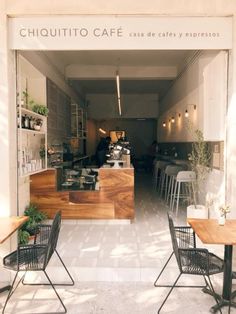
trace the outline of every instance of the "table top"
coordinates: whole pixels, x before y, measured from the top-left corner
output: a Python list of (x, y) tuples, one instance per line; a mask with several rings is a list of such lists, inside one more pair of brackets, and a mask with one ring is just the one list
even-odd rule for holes
[(0, 217), (0, 244), (1, 244), (5, 241), (18, 229), (30, 218), (27, 216), (13, 216), (11, 217)]
[(226, 220), (226, 222), (223, 226), (218, 224), (218, 220), (214, 219), (188, 219), (189, 224), (198, 236), (203, 243), (210, 244), (214, 244), (235, 245), (236, 243), (236, 220)]

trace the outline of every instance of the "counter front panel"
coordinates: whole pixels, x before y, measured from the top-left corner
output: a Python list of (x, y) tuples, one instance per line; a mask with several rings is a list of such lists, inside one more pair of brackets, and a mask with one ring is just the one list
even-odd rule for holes
[(31, 176), (30, 190), (31, 202), (36, 203), (40, 209), (47, 213), (48, 217), (52, 218), (57, 210), (62, 210), (62, 218), (67, 219), (134, 219), (134, 172), (133, 168), (122, 168), (118, 169), (106, 168), (100, 168), (98, 177), (99, 179), (99, 190), (82, 190), (82, 189), (73, 191), (68, 189), (59, 190), (60, 183), (61, 169), (51, 169), (42, 173), (36, 174)]

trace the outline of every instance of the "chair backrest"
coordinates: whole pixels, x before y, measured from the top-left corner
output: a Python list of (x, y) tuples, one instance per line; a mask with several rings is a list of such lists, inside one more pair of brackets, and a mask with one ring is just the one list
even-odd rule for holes
[(165, 161), (160, 160), (156, 162), (155, 167), (159, 169), (165, 169), (166, 166), (171, 164), (169, 163), (171, 162)]
[(178, 174), (179, 171), (183, 170), (183, 167), (179, 165), (180, 166), (172, 165), (168, 165), (165, 170), (166, 175), (170, 176), (174, 175), (174, 176)]
[(169, 211), (167, 214), (169, 223), (169, 227), (172, 243), (173, 250), (180, 270), (181, 272), (182, 265), (181, 260), (183, 263), (183, 261), (180, 256), (179, 252), (179, 248), (186, 249), (192, 248), (196, 248), (196, 245), (195, 234), (192, 228), (187, 226), (179, 226), (175, 227), (174, 224), (173, 220), (172, 215)]
[(178, 172), (176, 180), (178, 181), (185, 182), (192, 182), (196, 181), (196, 173), (193, 171), (181, 171), (179, 172)]
[(178, 243), (175, 230), (174, 224), (172, 216), (170, 212), (167, 212), (168, 219), (169, 225), (169, 227), (171, 238), (173, 250), (178, 264), (179, 269), (181, 270), (180, 255), (179, 257)]
[(61, 224), (61, 211), (58, 211), (55, 215), (55, 216), (52, 223), (47, 246), (47, 250), (45, 258), (45, 268), (48, 263), (56, 248), (58, 240)]

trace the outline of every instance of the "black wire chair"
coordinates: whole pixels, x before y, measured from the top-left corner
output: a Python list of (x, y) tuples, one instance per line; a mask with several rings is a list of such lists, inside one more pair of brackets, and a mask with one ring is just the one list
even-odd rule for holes
[[(9, 292), (3, 308), (2, 313), (4, 313), (8, 302), (11, 297), (21, 282), (28, 285), (50, 285), (53, 289), (63, 308), (63, 312), (50, 312), (53, 313), (66, 313), (67, 310), (55, 287), (56, 284), (52, 283), (50, 278), (46, 271), (47, 265), (55, 251), (71, 280), (71, 283), (63, 285), (73, 285), (74, 283), (73, 279), (58, 253), (56, 249), (59, 233), (61, 225), (61, 213), (62, 212), (58, 211), (55, 216), (52, 225), (43, 225), (39, 226), (39, 233), (35, 237), (34, 244), (22, 245), (18, 245), (17, 250), (4, 257), (3, 262), (5, 268), (16, 271), (11, 288)], [(48, 281), (46, 284), (42, 283), (24, 283), (25, 274), (29, 271), (43, 271)], [(19, 272), (23, 271), (24, 273), (16, 284), (16, 282)]]
[[(218, 295), (216, 294), (211, 281), (210, 276), (216, 274), (220, 273), (224, 271), (224, 261), (220, 258), (207, 250), (202, 248), (196, 248), (195, 236), (194, 233), (186, 232), (187, 231), (186, 227), (174, 227), (173, 219), (170, 213), (167, 213), (168, 217), (169, 225), (173, 249), (173, 252), (164, 267), (165, 268), (173, 254), (175, 255), (180, 273), (178, 275), (167, 295), (159, 308), (157, 313), (161, 313), (160, 312), (174, 288), (177, 287), (182, 287), (176, 285), (178, 281), (182, 274), (197, 275), (203, 276), (206, 286), (205, 284), (203, 292), (208, 293), (214, 297), (218, 304)], [(160, 276), (160, 274), (155, 282), (156, 283)], [(171, 286), (166, 285), (167, 288)], [(196, 285), (191, 287), (197, 287)], [(164, 269), (160, 272), (162, 273)]]
[[(175, 234), (176, 234), (176, 238), (178, 242), (178, 246), (181, 248), (196, 248), (196, 238), (195, 233), (191, 227), (189, 226), (174, 226)], [(161, 270), (154, 283), (155, 288), (156, 287), (172, 287), (172, 285), (163, 284), (159, 284), (157, 283), (165, 269), (170, 261), (174, 254), (174, 250), (172, 252)], [(202, 288), (206, 286), (198, 286), (176, 285), (176, 287), (182, 287), (180, 288), (186, 287), (186, 288), (190, 287), (197, 288)]]

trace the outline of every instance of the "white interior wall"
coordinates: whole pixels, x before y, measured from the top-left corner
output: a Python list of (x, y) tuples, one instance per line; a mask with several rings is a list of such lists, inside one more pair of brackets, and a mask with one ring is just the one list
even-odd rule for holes
[[(192, 132), (189, 132), (187, 125), (190, 121), (193, 129), (202, 129), (205, 140), (212, 141), (216, 141), (225, 140), (225, 123), (226, 101), (227, 90), (226, 85), (227, 81), (226, 77), (227, 69), (227, 52), (222, 52), (207, 51), (202, 53), (199, 57), (182, 75), (174, 84), (165, 97), (160, 103), (161, 115), (158, 122), (158, 138), (159, 142), (184, 142), (193, 141)], [(209, 174), (205, 182), (205, 186), (201, 191), (200, 199), (203, 204), (206, 202), (205, 198), (214, 200), (214, 204), (211, 209), (211, 216), (214, 216), (214, 210), (220, 204), (224, 203), (225, 193), (225, 176), (223, 171), (213, 169)], [(187, 108), (190, 117), (185, 118), (184, 113)], [(175, 117), (175, 123), (168, 122), (172, 117)], [(164, 128), (162, 124), (165, 120), (167, 126)], [(193, 108), (196, 104), (196, 110)]]
[(225, 139), (225, 121), (227, 102), (227, 71), (228, 53), (225, 51), (221, 51), (210, 61), (208, 65), (204, 67), (203, 74), (204, 79), (203, 102), (203, 128), (204, 138), (209, 141), (216, 141)]
[[(158, 141), (164, 142), (192, 141), (191, 133), (188, 132), (186, 125), (186, 119), (184, 115), (186, 109), (189, 113), (189, 120), (195, 129), (199, 127), (204, 133), (205, 140), (212, 140), (213, 136), (215, 140), (222, 140), (225, 133), (224, 113), (226, 109), (220, 109), (226, 107), (225, 97), (226, 93), (226, 64), (224, 64), (226, 52), (212, 51), (203, 51), (197, 59), (186, 70), (176, 81), (165, 97), (160, 102), (160, 110), (161, 114), (159, 118), (158, 129)], [(210, 68), (213, 72), (210, 77), (214, 79), (217, 83), (209, 89), (209, 83), (207, 73)], [(208, 119), (212, 120), (212, 112), (214, 111), (214, 118), (217, 123), (211, 123), (209, 128)], [(169, 123), (169, 119), (173, 116), (177, 119), (175, 124)], [(206, 106), (210, 106), (211, 110), (205, 110)], [(162, 123), (166, 122), (166, 128), (163, 128)], [(214, 110), (210, 103), (214, 104)], [(193, 109), (196, 104), (196, 110)], [(182, 116), (179, 118), (179, 112)]]
[(100, 15), (109, 14), (124, 14), (128, 15), (148, 14), (152, 15), (156, 14), (160, 15), (193, 16), (228, 16), (235, 12), (235, 0), (217, 0), (213, 1), (199, 0), (190, 0), (182, 1), (176, 0), (166, 1), (162, 1), (144, 0), (146, 1), (127, 0), (123, 2), (119, 0), (110, 0), (109, 2), (106, 0), (91, 0), (89, 3), (81, 0), (57, 0), (54, 5), (48, 0), (35, 1), (25, 0), (17, 1), (19, 0), (5, 0), (6, 12), (10, 15), (41, 14), (102, 14)]
[(78, 103), (81, 107), (83, 104), (83, 100), (80, 98), (78, 96), (71, 88), (68, 84), (67, 85), (66, 79), (62, 74), (56, 67), (52, 65), (50, 61), (44, 53), (39, 51), (21, 51), (21, 54), (40, 71), (44, 76), (49, 78), (51, 80), (64, 92), (72, 99), (74, 103)]
[[(158, 114), (158, 94), (142, 94), (140, 91), (140, 94), (122, 94), (122, 85), (121, 83), (121, 104), (122, 118), (157, 118)], [(87, 100), (89, 101), (88, 114), (90, 118), (96, 119), (100, 119), (119, 118), (118, 103), (116, 95), (102, 94), (87, 94)]]
[(35, 102), (43, 105), (46, 106), (46, 77), (39, 71), (29, 62), (23, 57), (20, 54), (18, 60), (19, 64), (18, 68), (19, 74), (18, 72), (20, 87), (19, 85), (18, 90), (20, 93), (19, 97), (21, 100), (22, 96), (22, 92), (27, 90), (28, 94), (28, 101), (33, 100)]
[[(215, 62), (215, 58), (217, 58), (216, 63), (221, 65), (218, 59), (221, 59), (217, 56), (223, 56), (222, 52), (216, 51), (203, 51), (200, 55), (185, 71), (175, 82), (164, 98), (160, 102), (160, 110), (161, 114), (159, 119), (158, 128), (158, 142), (177, 142), (192, 141), (191, 135), (188, 131), (186, 125), (186, 119), (184, 115), (186, 109), (189, 113), (189, 120), (194, 128), (198, 128), (204, 131), (204, 121), (208, 121), (209, 116), (212, 112), (208, 112), (208, 116), (204, 116), (206, 110), (204, 109), (206, 100), (203, 96), (206, 89), (204, 78), (204, 73), (206, 73), (208, 67), (211, 62), (216, 66)], [(222, 76), (214, 76), (216, 81), (218, 78), (217, 92), (215, 88), (210, 90), (208, 95), (223, 93), (220, 89), (219, 93), (219, 87), (225, 88), (225, 82), (222, 78)], [(223, 117), (219, 113), (216, 119), (216, 111), (214, 110), (215, 119), (221, 121), (217, 126), (217, 132), (221, 134), (224, 133), (224, 129), (225, 125), (222, 121)], [(207, 125), (209, 126), (205, 130), (204, 134), (205, 138), (209, 140), (210, 135), (216, 130), (216, 124)], [(168, 123), (169, 119), (174, 115), (176, 119), (176, 124)], [(162, 124), (164, 121), (167, 123), (166, 128), (163, 128)], [(219, 108), (222, 104), (218, 101)], [(220, 125), (222, 131), (218, 131)], [(182, 114), (180, 118), (178, 117), (179, 113)], [(196, 110), (194, 110), (194, 105), (196, 105)], [(214, 140), (220, 140), (220, 138)], [(225, 108), (225, 103), (223, 105)]]

